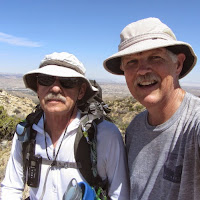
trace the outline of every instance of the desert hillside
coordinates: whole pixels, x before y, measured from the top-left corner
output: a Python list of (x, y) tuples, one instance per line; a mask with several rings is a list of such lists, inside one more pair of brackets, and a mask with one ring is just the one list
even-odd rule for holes
[(15, 96), (3, 90), (0, 90), (0, 105), (4, 107), (4, 108), (7, 112), (8, 115), (12, 116), (16, 115), (14, 116), (21, 118), (25, 118), (25, 116), (31, 112), (33, 112), (32, 111), (36, 104), (30, 99), (27, 97), (23, 97)]
[[(24, 119), (28, 114), (32, 112), (33, 108), (35, 107), (35, 103), (30, 99), (26, 97), (21, 97), (12, 95), (5, 91), (1, 89), (0, 90), (0, 107), (3, 107), (9, 116), (12, 116), (20, 119)], [(4, 175), (5, 167), (7, 163), (9, 157), (11, 144), (11, 141), (5, 139), (1, 139), (0, 142), (0, 181), (1, 181)], [(8, 122), (4, 119), (0, 119), (2, 123), (1, 122), (0, 128), (5, 129), (7, 128)], [(2, 125), (5, 127), (1, 127)]]

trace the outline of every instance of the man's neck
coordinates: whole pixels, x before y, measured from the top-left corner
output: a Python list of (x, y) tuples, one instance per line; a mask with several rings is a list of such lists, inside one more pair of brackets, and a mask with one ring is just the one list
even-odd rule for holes
[(155, 106), (148, 109), (147, 107), (148, 113), (148, 121), (150, 125), (154, 126), (162, 124), (172, 117), (172, 116), (177, 110), (180, 106), (183, 100), (185, 95), (185, 91), (180, 88), (179, 88), (175, 90), (173, 95), (170, 95), (170, 97), (159, 105), (155, 105)]
[(50, 135), (52, 142), (55, 148), (56, 145), (58, 140), (62, 134), (67, 128), (71, 122), (75, 119), (77, 112), (74, 111), (73, 114), (63, 115), (49, 114), (45, 113), (45, 118), (46, 116), (45, 123), (45, 131)]

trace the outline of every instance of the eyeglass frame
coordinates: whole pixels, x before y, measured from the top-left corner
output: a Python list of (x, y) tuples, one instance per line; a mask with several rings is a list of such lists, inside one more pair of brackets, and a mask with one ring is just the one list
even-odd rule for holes
[[(37, 78), (37, 82), (39, 85), (48, 87), (54, 84), (57, 78), (58, 78), (58, 80), (61, 86), (66, 89), (72, 89), (82, 84), (83, 82), (83, 80), (81, 78), (77, 77), (61, 77), (55, 76), (44, 74), (39, 74), (35, 77)], [(50, 83), (45, 83), (44, 78), (45, 78), (47, 77), (51, 78), (50, 81)], [(68, 82), (73, 80), (74, 81), (71, 87), (69, 84), (66, 83), (70, 83)]]

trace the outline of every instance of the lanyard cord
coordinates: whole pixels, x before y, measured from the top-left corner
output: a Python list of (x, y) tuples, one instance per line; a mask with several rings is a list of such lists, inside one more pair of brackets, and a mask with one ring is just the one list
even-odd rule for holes
[[(66, 128), (60, 144), (56, 155), (52, 163), (48, 168), (46, 174), (44, 183), (42, 193), (39, 199), (40, 200), (42, 200), (44, 196), (46, 188), (47, 178), (51, 168), (52, 167), (55, 165), (56, 161), (56, 159), (60, 150), (61, 146), (66, 134), (67, 130), (68, 127), (72, 116), (73, 115), (76, 104), (77, 103), (75, 103), (73, 108)], [(44, 113), (43, 115), (43, 128), (45, 136), (45, 141), (46, 153), (49, 160), (50, 160), (50, 158), (48, 154), (47, 146), (46, 135), (45, 128), (44, 117)]]
[[(56, 161), (56, 159), (60, 150), (62, 143), (66, 134), (69, 123), (71, 118), (74, 111), (74, 107), (70, 116), (70, 118), (67, 124), (67, 127), (66, 128), (60, 144), (56, 155), (53, 161), (49, 167), (48, 168), (46, 174), (44, 183), (42, 193), (39, 199), (40, 200), (42, 200), (44, 196), (46, 189), (47, 178), (49, 173), (51, 169), (51, 167), (53, 167), (55, 165)], [(47, 144), (46, 137), (45, 127), (44, 118), (44, 113), (43, 116), (43, 127), (45, 138), (45, 147), (47, 156), (50, 161), (50, 158), (48, 154)]]
[[(74, 110), (74, 108), (72, 112), (66, 128), (65, 127), (65, 132), (64, 133), (61, 141), (57, 152), (55, 158), (54, 158), (51, 166), (53, 166), (54, 165), (56, 160), (61, 147), (63, 141), (65, 137), (69, 123)], [(45, 143), (46, 155), (47, 153), (48, 160), (51, 160), (48, 153), (47, 144), (46, 136), (45, 125), (43, 125), (44, 132), (45, 138)], [(44, 113), (43, 115), (43, 123), (44, 121)]]
[[(51, 166), (54, 166), (59, 152), (64, 139), (67, 132), (68, 127), (72, 116), (74, 111), (75, 105), (77, 104), (75, 104), (71, 113), (69, 120), (65, 129), (65, 132), (64, 133), (61, 141), (57, 152), (55, 158), (54, 158), (52, 163)], [(46, 152), (48, 159), (49, 161), (50, 159), (48, 152), (47, 146), (46, 133), (45, 128), (44, 117), (44, 113), (43, 116), (43, 127), (45, 138), (45, 146)]]

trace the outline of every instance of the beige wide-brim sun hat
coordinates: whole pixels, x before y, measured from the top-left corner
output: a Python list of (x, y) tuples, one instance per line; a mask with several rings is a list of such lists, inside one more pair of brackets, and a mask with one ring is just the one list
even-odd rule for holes
[(82, 79), (87, 83), (87, 87), (86, 92), (82, 100), (82, 101), (86, 101), (95, 95), (98, 91), (98, 89), (92, 86), (90, 82), (86, 77), (85, 74), (86, 70), (83, 64), (72, 54), (65, 52), (63, 52), (59, 53), (55, 52), (53, 53), (45, 56), (45, 57), (41, 62), (38, 69), (27, 72), (23, 77), (23, 80), (26, 87), (29, 88), (35, 92), (37, 92), (37, 75), (40, 74), (44, 74), (52, 76), (63, 77), (74, 77)]
[(182, 78), (188, 74), (192, 70), (196, 63), (197, 58), (190, 44), (181, 41), (177, 41), (175, 36), (171, 29), (166, 25), (156, 18), (147, 18), (132, 23), (126, 26), (122, 31), (120, 35), (121, 41), (118, 47), (118, 52), (106, 59), (103, 63), (105, 69), (109, 72), (118, 75), (122, 75), (125, 73), (120, 69), (121, 61), (121, 57), (128, 55), (137, 53), (158, 48), (162, 48), (164, 47), (176, 54), (180, 53), (184, 53), (186, 57), (185, 62), (184, 60), (183, 68), (178, 78)]

